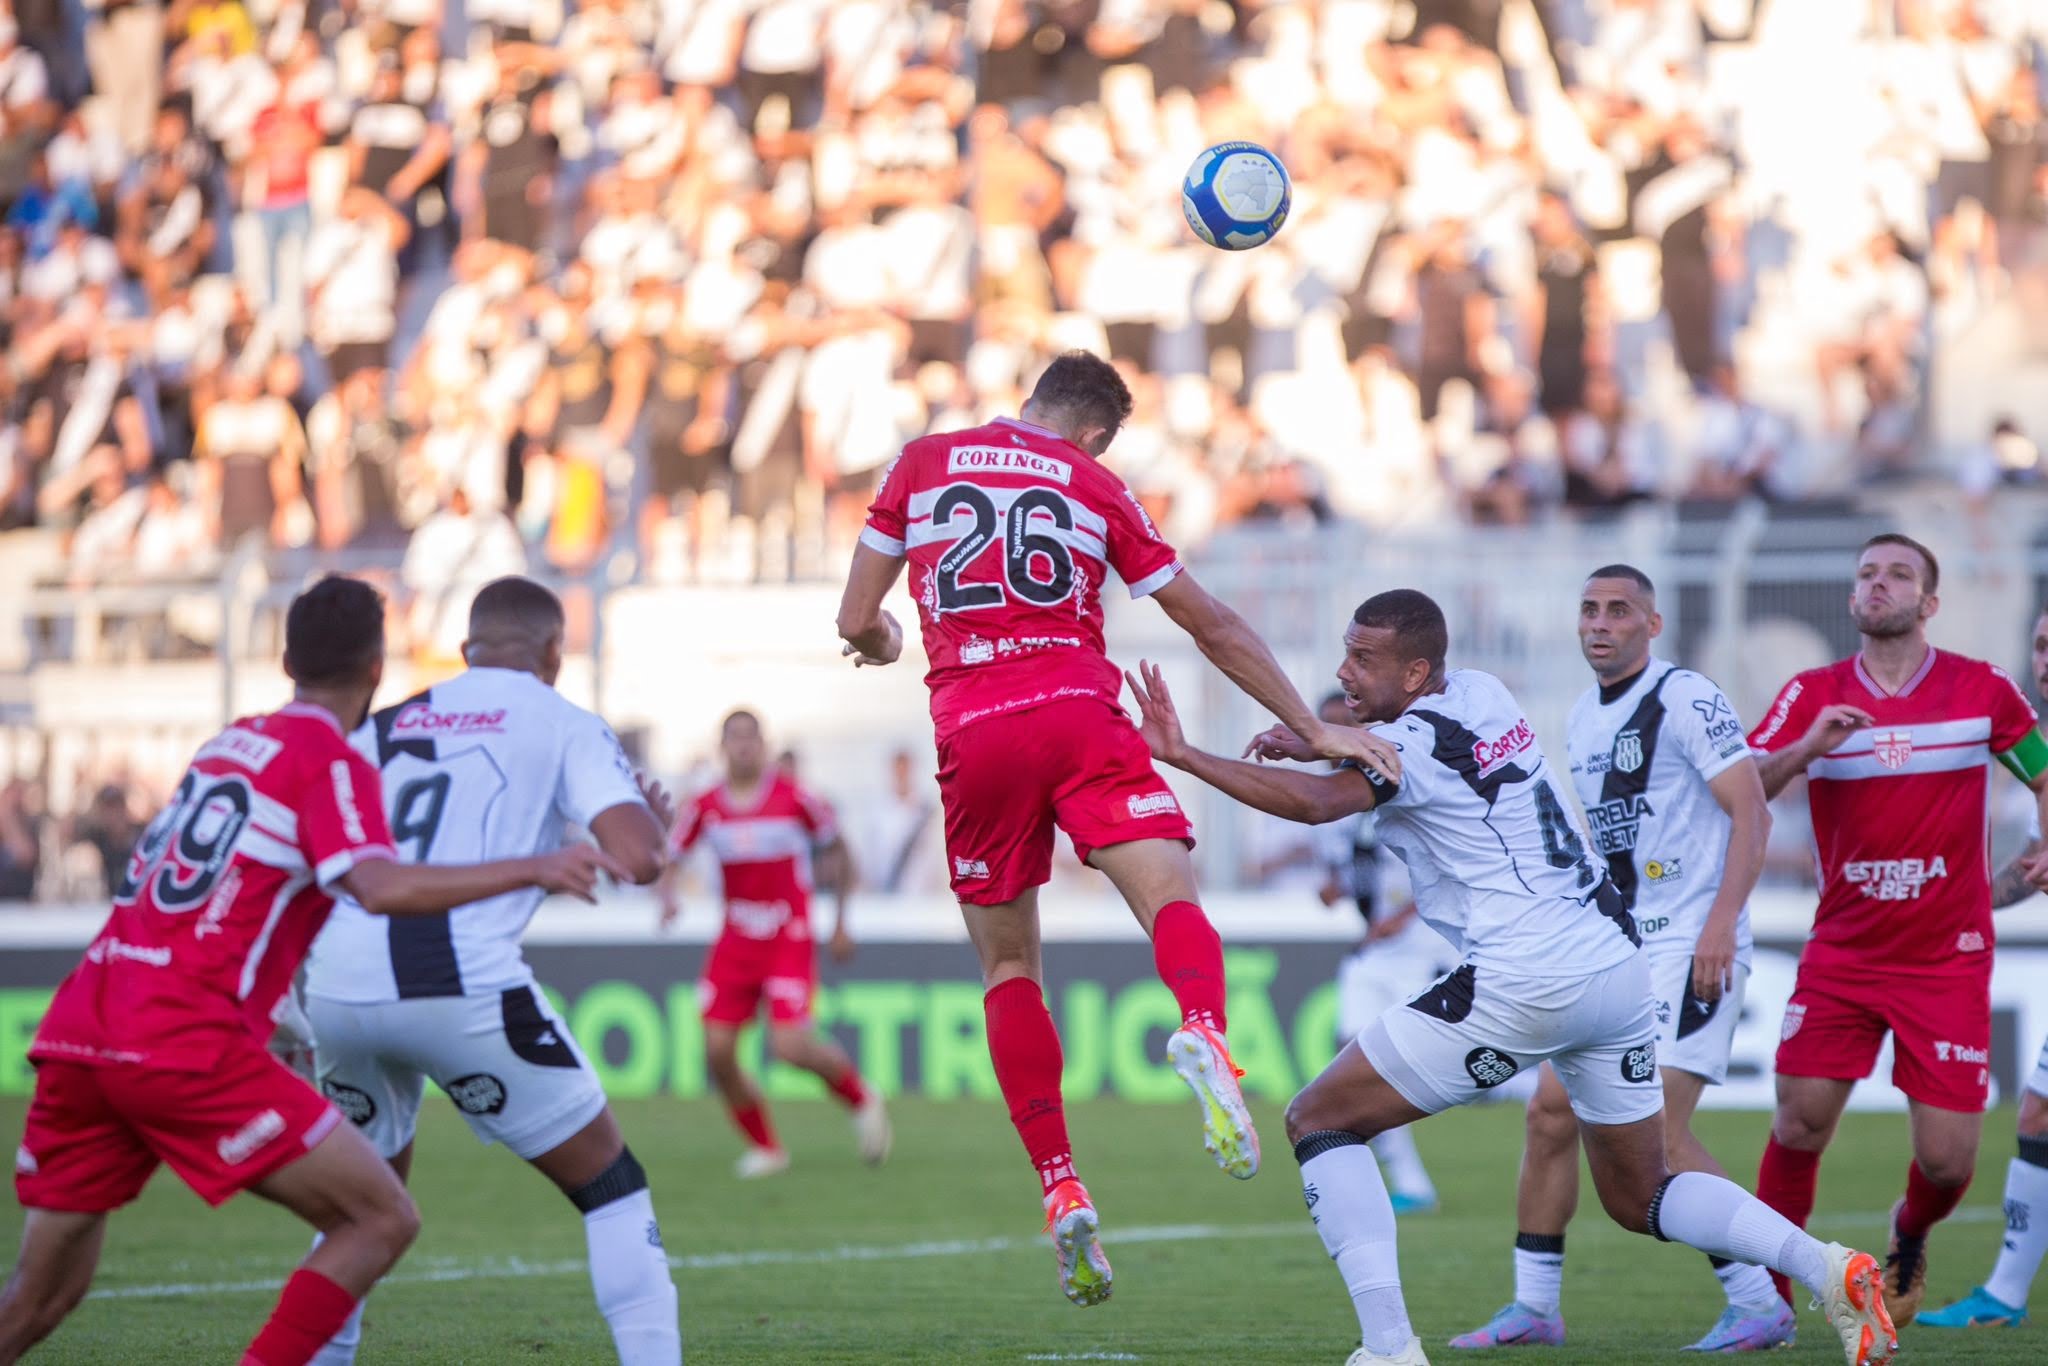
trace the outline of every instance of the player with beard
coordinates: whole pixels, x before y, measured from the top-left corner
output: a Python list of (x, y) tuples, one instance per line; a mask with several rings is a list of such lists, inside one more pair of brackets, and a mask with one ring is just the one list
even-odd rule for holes
[[(2009, 1160), (2003, 1203), (2007, 1229), (1995, 1267), (1986, 1282), (1961, 1301), (1920, 1317), (1919, 1321), (1932, 1327), (2019, 1326), (2026, 1321), (2028, 1291), (2048, 1250), (2048, 1040), (2044, 1045), (2019, 1101), (2017, 1155)], [(2028, 845), (1993, 880), (1992, 907), (1995, 911), (2030, 900), (2036, 889), (2030, 880), (2030, 869), (2043, 852), (2042, 829), (2037, 816)], [(2033, 626), (2031, 667), (2038, 694), (2048, 699), (2048, 610), (2043, 610)]]
[[(1894, 1324), (1912, 1321), (1925, 1290), (1925, 1244), (1930, 1230), (1958, 1206), (1973, 1174), (1988, 1086), (1993, 931), (1985, 765), (1995, 758), (2035, 791), (2048, 809), (2048, 752), (2029, 701), (2003, 670), (1929, 646), (1926, 625), (1938, 609), (1938, 565), (1931, 551), (1901, 534), (1874, 536), (1862, 549), (1849, 606), (1863, 639), (1856, 656), (1794, 677), (1750, 737), (1767, 795), (1776, 796), (1799, 774), (1806, 775), (1821, 882), (1819, 906), (1781, 1029), (1775, 1117), (1758, 1176), (1758, 1196), (1801, 1226), (1812, 1212), (1819, 1164), (1856, 1081), (1869, 1075), (1888, 1030), (1894, 1041), (1893, 1083), (1909, 1098), (1913, 1155), (1904, 1195), (1894, 1207), (1884, 1290)], [(2035, 860), (2027, 881), (2048, 888), (2048, 860)]]

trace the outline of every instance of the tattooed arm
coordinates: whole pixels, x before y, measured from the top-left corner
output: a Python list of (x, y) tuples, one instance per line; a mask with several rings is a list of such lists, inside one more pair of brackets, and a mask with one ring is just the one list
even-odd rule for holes
[(2028, 874), (2028, 865), (2048, 847), (2048, 843), (2038, 839), (2031, 842), (1992, 878), (1991, 903), (1994, 910), (2001, 910), (2024, 901), (2034, 893)]

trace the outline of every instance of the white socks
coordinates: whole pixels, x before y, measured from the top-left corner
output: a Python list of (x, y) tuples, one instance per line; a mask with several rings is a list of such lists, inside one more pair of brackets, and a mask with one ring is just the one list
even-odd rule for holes
[(1358, 1315), (1364, 1347), (1373, 1354), (1398, 1355), (1414, 1337), (1401, 1291), (1397, 1257), (1395, 1216), (1375, 1157), (1363, 1138), (1344, 1131), (1321, 1131), (1304, 1136), (1295, 1146), (1310, 1214), (1344, 1281)]
[(1722, 1259), (1716, 1256), (1709, 1256), (1715, 1273), (1723, 1287), (1728, 1303), (1732, 1306), (1744, 1308), (1769, 1304), (1778, 1297), (1768, 1272), (1759, 1266)]
[(584, 1213), (592, 1285), (599, 1309), (610, 1327), (621, 1366), (680, 1366), (682, 1355), (677, 1293), (660, 1236), (650, 1194), (644, 1187)]
[(1384, 1168), (1386, 1180), (1392, 1191), (1402, 1196), (1422, 1202), (1435, 1202), (1436, 1191), (1419, 1154), (1412, 1132), (1412, 1126), (1404, 1125), (1378, 1135), (1368, 1143)]
[(2006, 1229), (1999, 1258), (1983, 1289), (2005, 1305), (2024, 1309), (2034, 1279), (2048, 1249), (2048, 1139), (2021, 1139), (2021, 1156), (2010, 1160), (2004, 1194)]
[(1560, 1311), (1564, 1249), (1564, 1235), (1540, 1235), (1518, 1232), (1514, 1253), (1515, 1302), (1544, 1316), (1554, 1316)]
[(1690, 1171), (1669, 1178), (1653, 1202), (1650, 1214), (1651, 1233), (1665, 1240), (1682, 1243), (1715, 1257), (1763, 1266), (1784, 1273), (1818, 1294), (1827, 1273), (1824, 1246), (1726, 1178)]

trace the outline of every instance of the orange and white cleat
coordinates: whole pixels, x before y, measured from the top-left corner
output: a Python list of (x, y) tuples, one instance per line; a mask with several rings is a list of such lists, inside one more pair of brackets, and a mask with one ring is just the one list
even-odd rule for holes
[(1167, 1059), (1195, 1095), (1203, 1111), (1204, 1145), (1224, 1171), (1239, 1180), (1249, 1180), (1259, 1170), (1261, 1145), (1237, 1080), (1243, 1073), (1234, 1064), (1222, 1033), (1205, 1024), (1191, 1021), (1169, 1037)]
[(1045, 1197), (1047, 1228), (1052, 1235), (1063, 1294), (1080, 1307), (1095, 1306), (1111, 1297), (1113, 1272), (1098, 1240), (1099, 1216), (1085, 1188), (1077, 1179), (1069, 1178), (1059, 1181)]
[(1883, 1269), (1873, 1256), (1836, 1244), (1827, 1244), (1824, 1250), (1827, 1258), (1828, 1276), (1815, 1303), (1841, 1338), (1847, 1366), (1871, 1366), (1892, 1360), (1898, 1349), (1897, 1335), (1883, 1297)]

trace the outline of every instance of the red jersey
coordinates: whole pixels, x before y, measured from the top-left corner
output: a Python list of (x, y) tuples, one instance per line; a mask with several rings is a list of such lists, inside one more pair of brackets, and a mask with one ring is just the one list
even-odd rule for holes
[(762, 789), (748, 805), (737, 804), (723, 782), (698, 796), (679, 823), (673, 845), (679, 855), (706, 841), (722, 869), (727, 932), (747, 939), (770, 940), (786, 933), (807, 938), (811, 852), (838, 837), (831, 808), (799, 786), (787, 773), (777, 769), (764, 779)]
[(137, 1064), (170, 1071), (210, 1071), (228, 1044), (249, 1033), (268, 1041), (273, 1013), (331, 909), (335, 883), (361, 862), (395, 858), (375, 768), (351, 748), (331, 713), (296, 702), (272, 714), (240, 719), (200, 748), (168, 805), (141, 835), (116, 892), (111, 915), (79, 965), (59, 988), (29, 1050), (32, 1060)]
[(1763, 755), (1797, 744), (1822, 708), (1835, 703), (1855, 705), (1876, 719), (1807, 769), (1821, 896), (1804, 964), (1931, 975), (1989, 974), (1994, 937), (1989, 892), (1987, 764), (2023, 741), (2036, 725), (2036, 712), (2010, 677), (1993, 665), (1932, 649), (1922, 667), (1895, 696), (1884, 692), (1856, 657), (1800, 674), (1787, 684), (1749, 741)]
[(1101, 697), (1115, 707), (1123, 678), (1105, 655), (1101, 591), (1112, 568), (1137, 598), (1157, 591), (1182, 571), (1182, 565), (1123, 482), (1088, 453), (1047, 430), (1009, 418), (982, 427), (913, 441), (884, 475), (861, 540), (875, 550), (910, 560), (910, 590), (919, 605), (934, 720), (940, 739), (981, 718), (1074, 697)]

